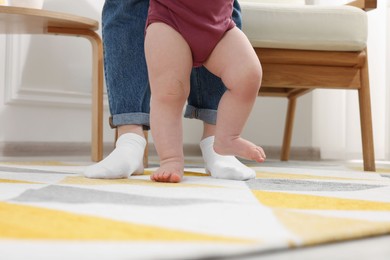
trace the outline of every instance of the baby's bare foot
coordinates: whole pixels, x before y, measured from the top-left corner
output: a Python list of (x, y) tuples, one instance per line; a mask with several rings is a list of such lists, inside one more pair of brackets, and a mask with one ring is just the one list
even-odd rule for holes
[(161, 163), (160, 167), (150, 176), (151, 180), (158, 182), (160, 182), (179, 183), (182, 179), (184, 172), (184, 167), (182, 163), (173, 162), (170, 162), (166, 163)]
[(259, 162), (265, 162), (266, 156), (264, 150), (260, 147), (240, 137), (230, 140), (219, 140), (215, 139), (214, 148), (215, 152), (221, 155), (232, 155)]

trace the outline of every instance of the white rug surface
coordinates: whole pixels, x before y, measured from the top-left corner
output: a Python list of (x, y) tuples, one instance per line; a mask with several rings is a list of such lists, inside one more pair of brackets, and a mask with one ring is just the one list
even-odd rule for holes
[(291, 248), (380, 235), (390, 233), (390, 175), (386, 173), (369, 173), (358, 171), (329, 170), (273, 167), (253, 167), (257, 172), (257, 179), (245, 182), (215, 179), (205, 174), (202, 168), (187, 168), (183, 183), (175, 184), (157, 183), (149, 180), (150, 168), (143, 175), (117, 180), (100, 180), (86, 179), (80, 175), (85, 166), (67, 164), (59, 162), (42, 163), (0, 163), (0, 253), (5, 259), (198, 259), (208, 257), (238, 256), (247, 253)]

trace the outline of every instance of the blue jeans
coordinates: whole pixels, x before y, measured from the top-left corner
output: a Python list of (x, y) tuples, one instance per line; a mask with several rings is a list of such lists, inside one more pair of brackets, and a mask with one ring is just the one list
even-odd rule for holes
[[(103, 8), (102, 19), (102, 31), (104, 50), (104, 56), (105, 76), (111, 116), (110, 123), (113, 128), (122, 125), (143, 125), (144, 129), (149, 130), (150, 92), (146, 63), (144, 53), (144, 38), (145, 26), (149, 4), (148, 0), (106, 0)], [(212, 74), (203, 67), (198, 68), (194, 68), (191, 75), (191, 88), (184, 117), (195, 118), (210, 124), (215, 124), (216, 120), (218, 104), (226, 88), (220, 79)], [(241, 17), (240, 8), (237, 0), (235, 0), (232, 17), (239, 28), (241, 28)]]

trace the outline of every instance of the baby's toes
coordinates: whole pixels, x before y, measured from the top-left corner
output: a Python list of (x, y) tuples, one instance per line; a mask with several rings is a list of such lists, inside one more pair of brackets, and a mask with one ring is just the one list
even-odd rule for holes
[(260, 147), (255, 147), (255, 148), (252, 154), (252, 159), (258, 162), (264, 162), (265, 160), (265, 154), (262, 148)]

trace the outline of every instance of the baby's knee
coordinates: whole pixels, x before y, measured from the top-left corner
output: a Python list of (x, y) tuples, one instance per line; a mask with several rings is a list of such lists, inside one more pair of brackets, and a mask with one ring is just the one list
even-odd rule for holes
[(262, 72), (261, 67), (250, 67), (245, 70), (241, 75), (237, 83), (236, 82), (237, 90), (241, 93), (240, 96), (244, 99), (250, 99), (257, 95), (260, 89), (262, 78)]
[(186, 100), (189, 94), (189, 83), (186, 83), (174, 77), (168, 77), (164, 79), (160, 79), (152, 88), (152, 98), (157, 99), (162, 102), (182, 102)]
[(246, 72), (245, 78), (246, 84), (252, 88), (252, 90), (258, 92), (260, 88), (262, 79), (262, 69), (260, 65), (256, 66), (251, 66)]

